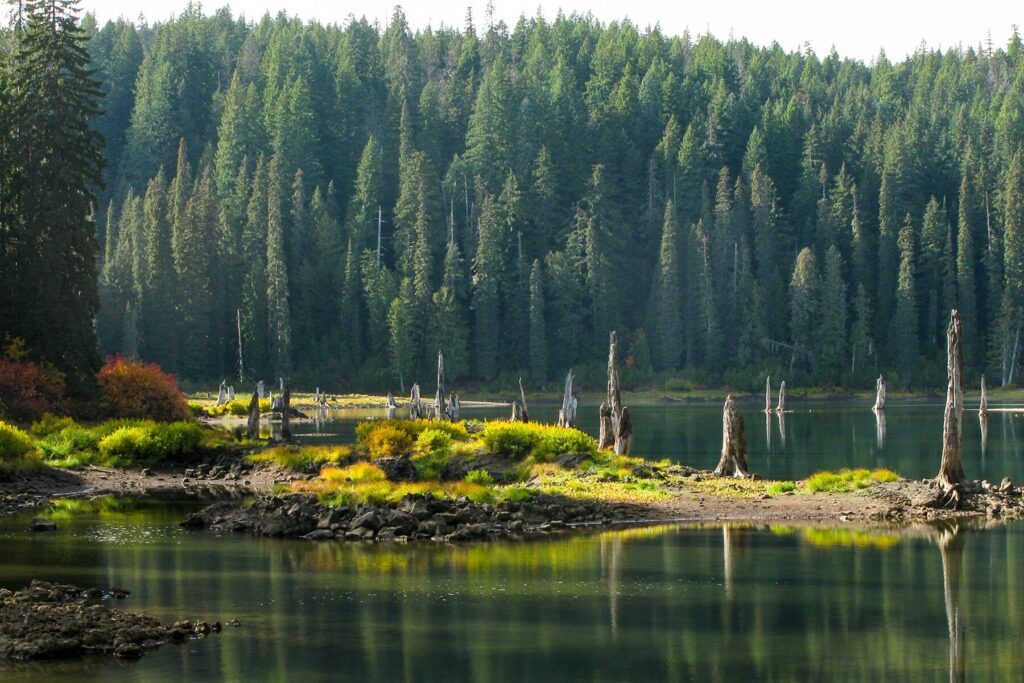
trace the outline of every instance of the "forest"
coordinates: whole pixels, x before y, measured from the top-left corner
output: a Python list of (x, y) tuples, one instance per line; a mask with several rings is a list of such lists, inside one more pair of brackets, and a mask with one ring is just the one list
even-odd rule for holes
[[(990, 385), (1014, 384), (1021, 364), (1020, 329), (1024, 307), (1024, 57), (1016, 30), (1008, 45), (920, 49), (900, 63), (881, 53), (869, 64), (829, 54), (663, 31), (576, 14), (523, 17), (513, 26), (467, 13), (464, 26), (412, 29), (398, 7), (384, 27), (359, 18), (331, 26), (281, 14), (253, 20), (189, 5), (169, 22), (81, 21), (88, 64), (104, 96), (90, 125), (105, 140), (105, 171), (93, 181), (97, 288), (95, 329), (101, 353), (150, 360), (187, 381), (284, 377), (350, 391), (405, 388), (432, 375), (438, 351), (444, 351), (449, 379), (484, 387), (511, 386), (516, 377), (542, 388), (574, 367), (585, 385), (603, 382), (609, 330), (620, 331), (626, 385), (760, 387), (766, 374), (804, 385), (867, 387), (879, 373), (906, 389), (945, 385), (945, 326), (951, 307), (962, 314), (968, 373), (987, 373)], [(10, 29), (0, 40), (0, 91), (16, 64)], [(53, 292), (32, 305), (65, 306)], [(46, 289), (45, 270), (27, 286)]]

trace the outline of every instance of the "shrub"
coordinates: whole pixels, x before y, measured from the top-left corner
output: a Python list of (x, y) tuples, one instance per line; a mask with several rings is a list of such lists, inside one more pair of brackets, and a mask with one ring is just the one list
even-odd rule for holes
[(0, 358), (0, 415), (6, 415), (15, 420), (30, 422), (38, 419), (46, 413), (54, 411), (64, 396), (65, 388), (63, 375), (50, 365), (25, 361), (19, 362)]
[(153, 464), (187, 455), (199, 449), (203, 438), (202, 429), (197, 425), (185, 422), (167, 423), (148, 423), (120, 427), (100, 440), (97, 449), (106, 462), (113, 466), (123, 466), (137, 464)]
[(75, 466), (91, 462), (96, 452), (96, 448), (102, 436), (99, 429), (89, 429), (73, 424), (64, 429), (50, 434), (39, 441), (39, 449), (47, 460), (53, 461), (55, 466)]
[(185, 397), (177, 387), (174, 377), (163, 372), (157, 364), (130, 361), (119, 356), (107, 359), (97, 376), (101, 391), (101, 404), (105, 413), (111, 417), (145, 419), (167, 422), (190, 419), (192, 414)]
[(493, 478), (487, 470), (470, 470), (465, 476), (464, 481), (468, 483), (486, 486), (492, 485), (494, 482)]
[(436, 451), (445, 450), (451, 445), (452, 440), (451, 436), (448, 432), (433, 428), (427, 429), (420, 433), (416, 443), (416, 450), (421, 453), (428, 453)]
[(796, 487), (793, 482), (783, 481), (775, 482), (769, 485), (766, 489), (766, 493), (769, 495), (775, 496), (795, 491)]
[(35, 449), (35, 444), (28, 434), (14, 426), (0, 420), (0, 463), (12, 462), (23, 458)]
[(366, 440), (371, 457), (377, 458), (384, 457), (392, 457), (410, 452), (414, 440), (410, 433), (398, 427), (390, 425), (381, 425), (371, 431)]
[(250, 455), (248, 459), (254, 462), (273, 462), (280, 467), (300, 470), (310, 465), (325, 463), (336, 465), (349, 459), (351, 455), (350, 447), (329, 445), (319, 446), (301, 446), (287, 445), (269, 449)]
[(417, 478), (423, 480), (439, 480), (444, 470), (452, 458), (452, 453), (446, 449), (430, 451), (413, 455), (411, 460), (416, 470)]
[(58, 417), (50, 413), (46, 413), (36, 422), (30, 427), (31, 434), (37, 437), (45, 437), (63, 430), (67, 428), (75, 426), (74, 420), (69, 417)]
[[(250, 399), (237, 398), (219, 406), (210, 406), (204, 413), (213, 416), (227, 415), (238, 416), (244, 416), (248, 415)], [(264, 399), (260, 403), (266, 400), (266, 411), (261, 410), (261, 412), (269, 412), (270, 406), (269, 399)]]
[(838, 473), (826, 471), (818, 472), (808, 478), (807, 485), (810, 491), (836, 493), (848, 492), (854, 489), (861, 489), (866, 488), (877, 482), (895, 481), (900, 478), (898, 474), (886, 469), (877, 469), (872, 472), (864, 468), (856, 469), (842, 469)]
[(486, 449), (492, 453), (516, 459), (520, 459), (531, 456), (538, 460), (552, 460), (561, 456), (576, 453), (584, 453), (593, 454), (597, 452), (597, 445), (595, 440), (585, 433), (575, 429), (532, 423), (489, 422), (485, 424), (481, 439)]
[(326, 467), (321, 473), (321, 478), (330, 482), (342, 482), (361, 483), (386, 480), (386, 473), (378, 466), (368, 462), (359, 462), (343, 468), (333, 467)]
[(430, 429), (443, 432), (449, 435), (452, 441), (469, 441), (469, 435), (466, 424), (427, 420), (389, 419), (391, 420), (374, 420), (361, 423), (355, 428), (358, 441), (368, 444), (374, 432), (378, 430), (396, 429), (407, 434), (412, 441), (416, 440), (423, 431)]

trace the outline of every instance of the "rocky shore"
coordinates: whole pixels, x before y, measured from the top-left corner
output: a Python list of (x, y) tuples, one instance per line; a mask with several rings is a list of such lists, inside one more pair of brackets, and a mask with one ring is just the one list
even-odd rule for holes
[(331, 540), (404, 542), (414, 540), (446, 542), (541, 535), (580, 525), (597, 525), (650, 518), (650, 511), (641, 506), (560, 499), (538, 495), (525, 502), (506, 501), (495, 505), (474, 503), (464, 497), (453, 500), (415, 494), (406, 495), (397, 505), (366, 505), (334, 508), (325, 506), (309, 495), (264, 496), (248, 507), (229, 502), (218, 502), (188, 516), (182, 523), (183, 527), (224, 532), (247, 532), (261, 536), (299, 538), (318, 541)]
[(130, 593), (122, 589), (101, 590), (94, 588), (85, 589), (72, 585), (33, 581), (26, 589), (15, 591), (0, 588), (0, 660), (32, 660), (61, 658), (89, 654), (110, 654), (120, 659), (139, 659), (147, 650), (168, 642), (181, 642), (220, 632), (221, 624), (202, 621), (180, 621), (166, 627), (153, 617), (105, 606), (111, 599), (124, 599)]

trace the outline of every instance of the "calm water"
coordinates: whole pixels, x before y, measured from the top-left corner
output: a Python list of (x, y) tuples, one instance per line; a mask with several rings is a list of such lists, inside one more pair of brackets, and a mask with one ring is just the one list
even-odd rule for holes
[[(145, 610), (167, 621), (193, 616), (241, 620), (243, 627), (182, 646), (164, 646), (136, 663), (120, 664), (103, 657), (44, 664), (0, 665), (3, 681), (199, 681), (543, 681), (948, 680), (965, 672), (969, 680), (1020, 680), (1019, 646), (1024, 635), (1024, 527), (1014, 525), (983, 532), (961, 532), (941, 549), (937, 530), (916, 530), (907, 534), (785, 527), (668, 526), (575, 536), (551, 541), (442, 547), (427, 544), (364, 546), (294, 542), (185, 532), (175, 526), (188, 505), (159, 503), (135, 508), (109, 504), (58, 511), (60, 529), (54, 536), (25, 533), (28, 516), (0, 519), (0, 554), (5, 559), (0, 585), (16, 587), (35, 577), (132, 589), (124, 607)], [(957, 616), (952, 634), (946, 614)]]
[[(791, 399), (789, 411), (780, 425), (777, 415), (766, 421), (763, 404), (749, 403), (738, 406), (747, 428), (750, 468), (767, 478), (802, 478), (818, 470), (845, 467), (888, 467), (910, 478), (934, 477), (941, 457), (942, 403), (886, 406), (883, 434), (868, 404), (801, 402)], [(634, 425), (634, 453), (657, 459), (665, 458), (703, 468), (714, 468), (721, 450), (721, 406), (716, 404), (663, 405), (630, 407)], [(984, 439), (975, 411), (964, 413), (964, 454), (967, 476), (998, 481), (1007, 474), (1016, 482), (1024, 481), (1024, 418), (1005, 413), (990, 413)], [(382, 416), (384, 411), (333, 411), (326, 422), (319, 425), (309, 423), (296, 427), (305, 442), (352, 442), (357, 420)], [(598, 427), (596, 406), (580, 407), (581, 428), (596, 436)], [(510, 409), (463, 410), (464, 417), (508, 418)], [(557, 406), (531, 406), (531, 418), (553, 422), (557, 416)]]

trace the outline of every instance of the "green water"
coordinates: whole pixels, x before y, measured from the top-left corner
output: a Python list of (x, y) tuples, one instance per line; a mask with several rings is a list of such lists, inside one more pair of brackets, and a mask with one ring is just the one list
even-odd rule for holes
[[(243, 622), (240, 628), (182, 646), (166, 645), (129, 665), (101, 656), (48, 664), (0, 665), (0, 680), (9, 681), (265, 681), (731, 681), (948, 680), (965, 674), (968, 680), (1020, 680), (1018, 651), (1024, 631), (1023, 526), (1015, 525), (958, 534), (942, 551), (936, 530), (874, 532), (784, 527), (667, 526), (575, 535), (539, 542), (503, 542), (468, 546), (320, 544), (185, 532), (175, 524), (196, 503), (157, 503), (139, 506), (108, 504), (60, 510), (56, 535), (34, 535), (24, 531), (30, 516), (0, 518), (0, 555), (4, 560), (1, 584), (13, 588), (36, 578), (131, 589), (123, 607), (147, 611), (166, 621), (195, 616)], [(960, 618), (951, 639), (946, 610)]]
[[(940, 462), (943, 406), (939, 403), (889, 404), (885, 410), (883, 431), (868, 404), (807, 402), (792, 399), (783, 421), (763, 413), (763, 404), (748, 403), (738, 406), (746, 425), (751, 470), (766, 478), (803, 478), (817, 470), (847, 467), (889, 467), (909, 478), (935, 477)], [(712, 469), (719, 459), (721, 444), (721, 405), (704, 403), (687, 405), (639, 406), (630, 408), (635, 433), (634, 453), (656, 459), (666, 458), (698, 467)], [(1024, 482), (1024, 419), (1007, 413), (990, 413), (984, 435), (974, 410), (964, 413), (963, 440), (965, 467), (968, 477), (998, 481), (1008, 475), (1016, 482)], [(301, 424), (295, 428), (304, 442), (352, 442), (357, 421), (372, 416), (383, 416), (383, 411), (333, 411), (325, 422)], [(584, 405), (579, 410), (581, 428), (597, 436), (597, 406)], [(463, 410), (466, 418), (508, 418), (509, 409)], [(554, 422), (557, 406), (531, 406), (532, 418)]]

